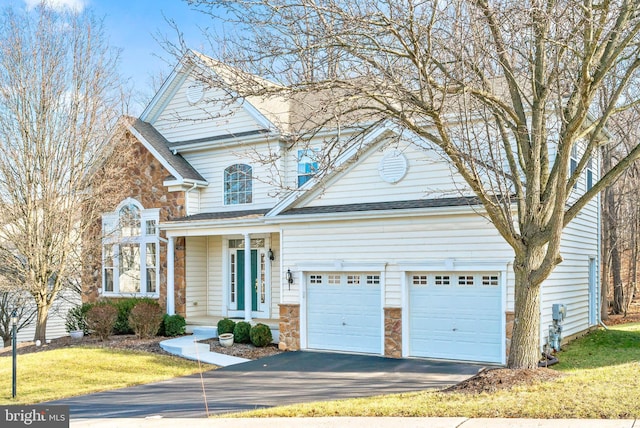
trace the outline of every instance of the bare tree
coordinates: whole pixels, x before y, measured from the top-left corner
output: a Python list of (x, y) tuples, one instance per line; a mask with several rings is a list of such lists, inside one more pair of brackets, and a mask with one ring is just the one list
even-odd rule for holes
[[(614, 314), (625, 314), (635, 293), (637, 273), (637, 261), (639, 208), (637, 202), (637, 192), (640, 185), (639, 162), (634, 162), (621, 177), (605, 189), (602, 206), (603, 259), (602, 285), (603, 307), (602, 306), (603, 319), (607, 318), (609, 310)], [(612, 118), (609, 129), (619, 143), (602, 149), (602, 163), (605, 170), (622, 158), (640, 141), (636, 124), (639, 119), (640, 112), (636, 107)], [(610, 307), (608, 295), (612, 296)]]
[[(428, 2), (411, 0), (350, 1), (338, 0), (188, 0), (189, 4), (227, 25), (224, 39), (217, 59), (249, 73), (218, 73), (207, 78), (211, 85), (229, 85), (239, 96), (288, 96), (300, 100), (292, 115), (300, 118), (297, 137), (303, 129), (352, 125), (356, 110), (358, 122), (390, 120), (426, 139), (444, 156), (482, 203), (489, 219), (514, 252), (515, 290), (515, 322), (508, 363), (511, 368), (535, 368), (539, 359), (540, 285), (561, 261), (560, 244), (563, 229), (600, 192), (640, 156), (640, 146), (635, 146), (582, 195), (572, 191), (591, 159), (608, 140), (605, 130), (609, 119), (637, 101), (619, 96), (637, 85), (640, 62), (640, 3), (629, 0), (604, 2), (578, 1), (453, 0)], [(348, 143), (334, 143), (326, 146), (329, 150), (343, 150)], [(250, 77), (250, 73), (276, 81), (271, 85)], [(597, 103), (604, 87), (608, 90), (607, 103)], [(571, 149), (580, 147), (574, 165)]]
[(98, 168), (92, 168), (102, 160), (109, 127), (113, 125), (121, 105), (118, 75), (114, 72), (118, 54), (107, 46), (101, 24), (88, 13), (57, 12), (42, 5), (29, 13), (5, 9), (0, 19), (0, 145), (3, 155), (0, 163), (0, 245), (15, 256), (6, 268), (16, 272), (23, 282), (19, 286), (33, 297), (37, 312), (35, 338), (44, 342), (49, 311), (63, 289), (78, 275), (80, 240), (89, 217), (82, 215), (82, 208), (90, 211), (100, 204), (100, 198), (93, 198), (88, 186)]
[(29, 293), (20, 286), (24, 281), (21, 276), (21, 272), (12, 270), (10, 267), (20, 263), (20, 261), (14, 261), (15, 255), (0, 248), (0, 337), (2, 338), (4, 346), (10, 343), (12, 335), (12, 318), (14, 310), (18, 319), (16, 330), (18, 332), (27, 327), (34, 321), (36, 314), (36, 308), (33, 299)]

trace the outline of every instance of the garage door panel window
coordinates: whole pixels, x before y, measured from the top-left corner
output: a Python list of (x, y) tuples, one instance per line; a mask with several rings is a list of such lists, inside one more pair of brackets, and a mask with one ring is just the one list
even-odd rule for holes
[(428, 276), (426, 275), (413, 275), (412, 278), (412, 284), (418, 286), (424, 286), (428, 285)]
[(470, 275), (460, 275), (462, 276), (458, 276), (458, 285), (463, 286), (473, 286), (474, 284), (474, 277)]
[(369, 285), (379, 285), (380, 283), (380, 276), (378, 275), (367, 275), (366, 278), (366, 284)]
[(310, 275), (309, 278), (309, 284), (320, 285), (323, 283), (323, 276), (321, 275)]
[(436, 286), (446, 286), (450, 285), (450, 277), (447, 275), (437, 275), (435, 276), (435, 280), (434, 282)]
[(498, 286), (499, 284), (497, 275), (483, 275), (482, 280), (482, 285), (485, 286)]

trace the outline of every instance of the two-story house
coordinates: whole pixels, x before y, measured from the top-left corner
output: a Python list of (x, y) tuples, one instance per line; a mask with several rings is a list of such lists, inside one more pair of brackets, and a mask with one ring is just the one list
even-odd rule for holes
[[(399, 357), (419, 357), (505, 363), (513, 315), (513, 251), (484, 216), (474, 196), (460, 192), (464, 182), (427, 143), (384, 122), (362, 134), (341, 129), (341, 138), (358, 140), (333, 163), (334, 170), (320, 178), (314, 175), (318, 162), (312, 144), (291, 144), (287, 127), (296, 110), (295, 101), (251, 99), (216, 104), (226, 88), (211, 88), (198, 82), (196, 66), (186, 58), (180, 62), (139, 118), (123, 118), (112, 140), (113, 146), (131, 149), (134, 157), (127, 174), (115, 177), (130, 194), (102, 216), (100, 226), (102, 260), (96, 260), (85, 279), (85, 292), (92, 296), (148, 296), (158, 298), (168, 313), (181, 313), (190, 325), (214, 325), (222, 316), (267, 323), (283, 348), (357, 352)], [(562, 248), (564, 260), (542, 286), (540, 335), (545, 342), (554, 302), (567, 305), (564, 336), (583, 332), (598, 323), (598, 203), (594, 200), (565, 230)], [(588, 186), (586, 174), (577, 186)]]

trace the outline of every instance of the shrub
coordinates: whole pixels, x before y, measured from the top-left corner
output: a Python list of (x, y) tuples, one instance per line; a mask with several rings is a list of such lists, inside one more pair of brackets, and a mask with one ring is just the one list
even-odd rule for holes
[(186, 322), (184, 318), (178, 314), (172, 315), (164, 314), (160, 329), (158, 334), (167, 337), (171, 337), (185, 334), (186, 328)]
[(272, 334), (270, 329), (266, 324), (259, 323), (251, 328), (250, 333), (250, 339), (253, 344), (258, 347), (262, 347), (266, 346), (272, 342)]
[(154, 337), (157, 333), (163, 320), (163, 311), (157, 302), (141, 301), (132, 308), (128, 320), (129, 325), (132, 329), (137, 337), (143, 339)]
[(117, 309), (113, 306), (107, 303), (103, 303), (92, 306), (88, 311), (86, 315), (88, 328), (100, 338), (100, 340), (106, 340), (112, 334), (118, 314)]
[(236, 323), (235, 327), (233, 331), (234, 337), (234, 342), (239, 343), (250, 343), (250, 333), (251, 327), (250, 323), (243, 321), (239, 321), (241, 322)]
[(217, 322), (218, 336), (225, 333), (233, 333), (236, 324), (233, 320), (226, 318), (225, 318)]
[(145, 302), (157, 303), (156, 299), (146, 298), (132, 298), (112, 299), (108, 301), (111, 304), (117, 309), (118, 316), (114, 328), (115, 334), (130, 334), (134, 332), (129, 323), (129, 316), (132, 310), (138, 303)]
[(87, 320), (86, 315), (89, 310), (94, 305), (91, 303), (83, 303), (72, 308), (68, 311), (66, 318), (65, 326), (67, 332), (76, 331), (82, 331), (86, 334), (90, 333), (87, 324)]

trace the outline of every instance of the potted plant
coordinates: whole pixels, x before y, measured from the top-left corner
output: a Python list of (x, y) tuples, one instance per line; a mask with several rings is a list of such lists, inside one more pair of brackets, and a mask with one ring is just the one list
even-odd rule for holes
[(221, 346), (226, 347), (230, 347), (233, 345), (234, 341), (234, 337), (233, 333), (224, 333), (219, 335), (219, 342)]
[(66, 319), (65, 326), (67, 331), (73, 339), (79, 339), (83, 337), (85, 333), (88, 333), (88, 329), (86, 317), (86, 312), (90, 309), (92, 305), (88, 304), (83, 304), (71, 308), (67, 314)]

